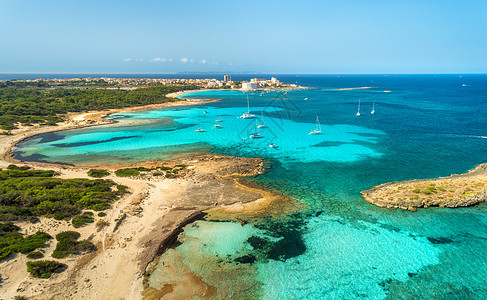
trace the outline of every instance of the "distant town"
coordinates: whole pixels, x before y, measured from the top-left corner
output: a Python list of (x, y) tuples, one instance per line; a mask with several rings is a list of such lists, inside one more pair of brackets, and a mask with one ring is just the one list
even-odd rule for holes
[(285, 88), (292, 89), (301, 87), (295, 84), (289, 84), (280, 82), (277, 78), (273, 77), (269, 79), (254, 78), (249, 81), (232, 81), (231, 75), (224, 75), (222, 80), (216, 79), (180, 79), (172, 78), (168, 79), (156, 78), (107, 78), (109, 77), (93, 78), (89, 77), (85, 78), (46, 79), (21, 80), (20, 79), (0, 81), (0, 87), (17, 86), (27, 86), (51, 88), (86, 88), (95, 87), (109, 89), (119, 89), (130, 90), (152, 86), (178, 86), (183, 85), (194, 86), (199, 88), (216, 89), (227, 89), (247, 91), (262, 90), (268, 89)]

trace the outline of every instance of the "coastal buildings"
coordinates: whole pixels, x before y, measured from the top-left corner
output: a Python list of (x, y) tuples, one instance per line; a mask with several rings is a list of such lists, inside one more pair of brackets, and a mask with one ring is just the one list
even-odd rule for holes
[(244, 81), (240, 84), (233, 81), (230, 75), (225, 75), (222, 81), (212, 78), (193, 78), (189, 79), (179, 78), (112, 78), (106, 77), (94, 78), (90, 77), (84, 78), (65, 78), (22, 80), (10, 80), (4, 81), (0, 80), (0, 87), (9, 86), (13, 86), (20, 82), (27, 83), (32, 86), (41, 87), (64, 88), (70, 88), (74, 87), (79, 88), (118, 89), (123, 89), (130, 90), (154, 86), (178, 86), (185, 85), (200, 88), (214, 88), (237, 89), (245, 91), (250, 91), (259, 89), (295, 87), (298, 86), (282, 83), (274, 77), (270, 79), (253, 78), (249, 81)]
[(207, 87), (210, 88), (220, 87), (224, 84), (221, 81), (217, 80), (212, 80), (207, 83)]
[(259, 88), (259, 86), (258, 82), (243, 82), (242, 84), (242, 88), (240, 89), (245, 90), (255, 90)]
[(265, 79), (255, 78), (250, 79), (250, 82), (245, 82), (247, 81), (242, 82), (242, 85), (241, 90), (247, 91), (252, 90), (269, 88), (274, 87), (281, 87), (283, 86), (279, 80), (278, 80), (274, 77), (273, 77), (269, 80)]

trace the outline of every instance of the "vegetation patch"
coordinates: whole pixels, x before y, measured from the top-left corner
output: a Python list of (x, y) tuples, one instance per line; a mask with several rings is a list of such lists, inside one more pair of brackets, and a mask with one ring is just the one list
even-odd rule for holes
[(110, 175), (110, 172), (106, 170), (102, 169), (92, 169), (88, 171), (88, 175), (91, 177), (97, 178), (101, 178)]
[(96, 250), (96, 246), (92, 242), (84, 240), (82, 241), (76, 241), (80, 236), (79, 232), (71, 231), (66, 231), (60, 233), (56, 235), (56, 239), (58, 242), (54, 251), (51, 257), (60, 259), (66, 257), (70, 255), (77, 255), (91, 252)]
[(125, 177), (136, 176), (140, 174), (140, 172), (138, 168), (123, 168), (125, 169), (120, 169), (115, 171), (115, 175), (119, 177)]
[[(68, 112), (78, 112), (140, 106), (174, 101), (178, 99), (166, 98), (166, 94), (183, 90), (193, 89), (193, 86), (162, 86), (142, 88), (133, 90), (103, 89), (90, 88), (86, 89), (65, 89), (61, 88), (49, 89), (50, 85), (44, 81), (42, 85), (25, 82), (6, 81), (0, 83), (0, 128), (8, 131), (16, 128), (15, 124), (20, 123), (24, 125), (40, 124), (45, 125), (53, 125), (64, 120), (64, 115)], [(105, 82), (94, 82), (94, 86), (107, 86)], [(86, 82), (79, 82), (81, 86), (86, 87)], [(70, 84), (76, 87), (76, 82)]]
[(104, 227), (109, 226), (109, 222), (105, 220), (100, 220), (95, 224), (98, 230), (99, 231), (104, 228)]
[(32, 259), (36, 259), (43, 258), (44, 256), (44, 254), (42, 252), (38, 251), (34, 251), (30, 253), (27, 256), (27, 258)]
[(81, 215), (76, 216), (72, 219), (72, 223), (73, 227), (77, 228), (82, 227), (90, 223), (93, 223), (94, 221), (94, 214), (91, 212), (85, 212)]
[(33, 277), (46, 279), (52, 277), (50, 276), (54, 273), (60, 273), (64, 271), (67, 267), (65, 264), (54, 261), (37, 261), (33, 262), (27, 262), (27, 270)]
[(116, 184), (109, 180), (97, 179), (93, 180), (87, 179), (69, 179), (53, 178), (56, 172), (52, 171), (31, 170), (26, 167), (19, 167), (12, 165), (5, 170), (0, 170), (0, 221), (33, 221), (37, 220), (39, 216), (52, 217), (59, 220), (66, 219), (78, 214), (84, 209), (103, 210), (109, 207), (112, 202), (116, 200), (126, 192), (126, 187), (121, 185), (117, 185), (117, 190), (112, 189)]
[(37, 233), (30, 235), (24, 237), (24, 235), (18, 232), (20, 228), (10, 223), (0, 223), (0, 261), (11, 255), (15, 253), (28, 253), (33, 251), (38, 248), (45, 247), (47, 241), (52, 238), (50, 235), (44, 232), (38, 231)]

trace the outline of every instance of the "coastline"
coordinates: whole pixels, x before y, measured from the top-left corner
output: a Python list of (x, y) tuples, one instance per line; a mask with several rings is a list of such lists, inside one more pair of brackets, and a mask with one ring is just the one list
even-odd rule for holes
[(471, 170), (462, 174), (453, 174), (447, 177), (442, 177), (434, 179), (423, 179), (406, 181), (390, 182), (375, 186), (370, 189), (361, 192), (362, 198), (366, 201), (379, 207), (415, 211), (419, 208), (438, 207), (446, 207), (450, 208), (474, 206), (480, 203), (487, 202), (487, 164), (481, 164)]
[[(75, 230), (81, 233), (81, 238), (90, 240), (98, 246), (95, 252), (81, 256), (73, 256), (60, 260), (68, 265), (68, 269), (62, 273), (53, 275), (48, 281), (30, 277), (25, 268), (26, 256), (19, 254), (10, 259), (0, 262), (1, 270), (8, 270), (8, 276), (3, 272), (2, 292), (7, 298), (20, 295), (35, 299), (79, 299), (83, 298), (102, 299), (128, 297), (132, 299), (142, 298), (144, 276), (148, 265), (160, 254), (175, 243), (179, 234), (184, 226), (209, 213), (217, 214), (212, 208), (223, 208), (218, 214), (245, 210), (260, 214), (266, 214), (272, 210), (272, 203), (277, 199), (284, 200), (281, 196), (257, 187), (245, 188), (238, 182), (238, 178), (255, 176), (265, 171), (263, 161), (258, 158), (243, 158), (209, 154), (167, 161), (131, 163), (138, 166), (187, 164), (189, 171), (182, 178), (172, 179), (161, 179), (153, 177), (141, 178), (123, 178), (112, 175), (104, 178), (129, 187), (130, 194), (115, 202), (110, 209), (106, 210), (107, 215), (104, 220), (110, 220), (110, 225), (100, 231), (96, 231), (95, 223)], [(27, 165), (36, 169), (54, 169), (60, 171), (60, 178), (88, 178), (86, 166), (75, 166), (35, 162), (20, 161), (13, 158), (12, 149), (23, 140), (39, 134), (64, 130), (116, 123), (105, 119), (107, 115), (118, 112), (139, 111), (164, 107), (193, 105), (214, 102), (219, 99), (200, 99), (190, 100), (178, 98), (181, 101), (137, 107), (75, 114), (70, 114), (68, 120), (56, 126), (42, 127), (23, 127), (13, 131), (13, 135), (0, 137), (0, 167), (5, 167), (12, 163)], [(52, 235), (67, 230), (73, 230), (70, 222), (42, 218), (41, 222), (34, 224), (20, 223), (21, 233), (30, 234), (40, 230), (45, 231)], [(44, 249), (47, 259), (55, 248), (55, 242), (51, 240), (48, 247)], [(115, 166), (97, 166), (112, 171), (127, 165), (122, 163)], [(118, 218), (124, 220), (115, 223)]]
[[(0, 136), (0, 167), (6, 167), (5, 162), (16, 164), (28, 164), (29, 166), (58, 168), (61, 164), (57, 164), (37, 162), (26, 162), (15, 159), (12, 152), (16, 145), (26, 139), (42, 134), (101, 125), (114, 124), (118, 122), (104, 118), (107, 116), (116, 113), (141, 111), (168, 107), (196, 105), (220, 101), (220, 99), (190, 99), (178, 98), (178, 101), (134, 107), (87, 112), (76, 114), (71, 113), (67, 114), (68, 118), (66, 121), (61, 123), (56, 126), (42, 126), (37, 125), (31, 126), (23, 126), (18, 129), (12, 130), (12, 135), (4, 136)], [(75, 165), (70, 167), (78, 168)]]

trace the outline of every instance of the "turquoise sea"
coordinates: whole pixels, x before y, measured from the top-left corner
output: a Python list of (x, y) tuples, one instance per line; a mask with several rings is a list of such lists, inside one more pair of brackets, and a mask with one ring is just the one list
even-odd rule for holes
[[(272, 299), (487, 299), (485, 279), (487, 272), (487, 208), (485, 204), (477, 207), (453, 209), (428, 208), (413, 212), (378, 208), (363, 201), (358, 192), (384, 182), (444, 176), (464, 172), (487, 160), (487, 75), (284, 75), (277, 78), (284, 82), (300, 84), (311, 88), (286, 92), (246, 93), (235, 91), (211, 91), (186, 94), (186, 98), (217, 98), (221, 101), (200, 105), (111, 115), (119, 124), (65, 131), (33, 137), (19, 144), (16, 154), (18, 159), (76, 164), (163, 159), (191, 155), (208, 151), (232, 155), (265, 158), (271, 166), (266, 173), (251, 180), (303, 202), (311, 209), (279, 220), (269, 218), (243, 226), (232, 222), (197, 221), (186, 226), (179, 238), (182, 244), (167, 253), (173, 257), (176, 252), (185, 266), (209, 285), (215, 286), (220, 297)], [(247, 111), (247, 98), (254, 119), (236, 118)], [(322, 134), (310, 135), (319, 116)], [(377, 87), (372, 89), (342, 90), (342, 88)], [(160, 265), (166, 260), (173, 259), (162, 255)], [(151, 277), (152, 285), (162, 281)], [(260, 134), (259, 138), (249, 138), (255, 132)]]

